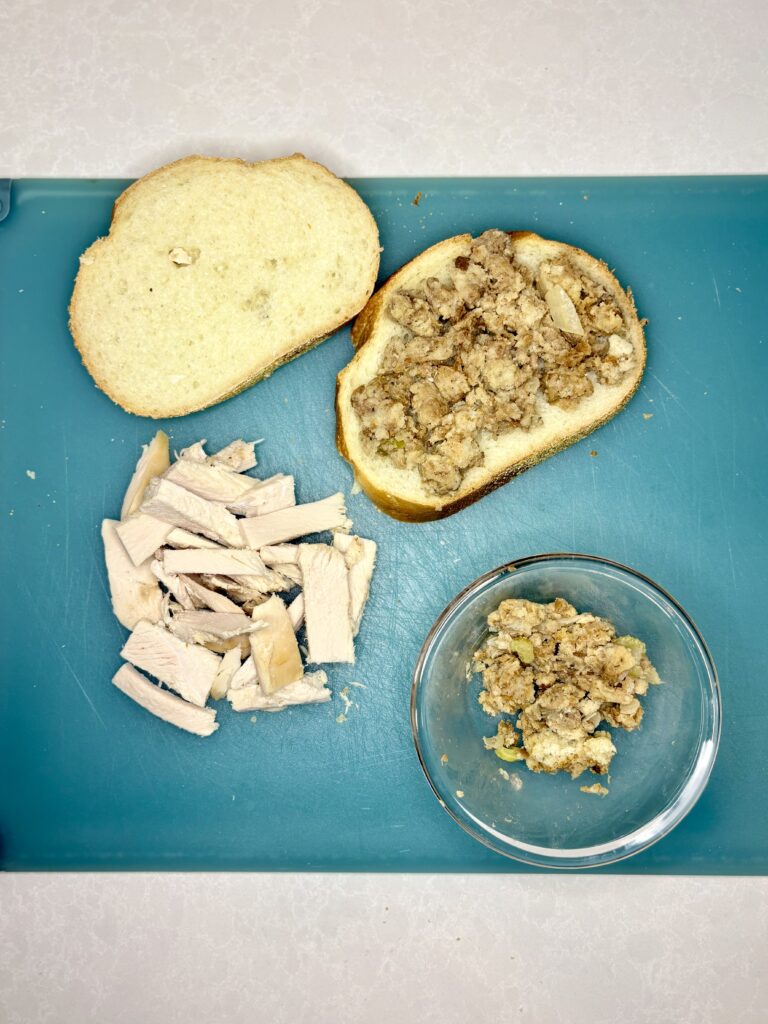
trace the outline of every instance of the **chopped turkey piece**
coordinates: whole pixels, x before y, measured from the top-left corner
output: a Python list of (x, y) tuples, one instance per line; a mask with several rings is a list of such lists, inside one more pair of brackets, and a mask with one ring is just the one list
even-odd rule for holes
[(142, 620), (136, 626), (121, 651), (121, 656), (135, 666), (149, 673), (179, 693), (183, 698), (200, 707), (204, 706), (219, 668), (220, 657), (202, 647), (186, 643), (171, 634), (165, 627)]
[(202, 585), (208, 588), (215, 588), (227, 592), (234, 591), (241, 585), (234, 581), (231, 577), (215, 574), (200, 574), (198, 577)]
[[(213, 611), (227, 613), (238, 613), (242, 610), (235, 601), (211, 588), (218, 587), (233, 592), (233, 596), (240, 600), (244, 600), (252, 596), (252, 591), (237, 582), (223, 577), (202, 577), (203, 583), (187, 575), (166, 572), (162, 562), (156, 561), (151, 564), (151, 570), (156, 577), (171, 593), (185, 610), (193, 610), (197, 608), (208, 608)], [(253, 592), (254, 596), (261, 597), (261, 590)], [(244, 577), (245, 581), (253, 577)], [(244, 589), (245, 596), (240, 595)]]
[(260, 548), (259, 552), (263, 560), (267, 566), (274, 566), (278, 564), (292, 563), (298, 565), (300, 544), (278, 544), (276, 545), (267, 545)]
[(275, 693), (266, 695), (260, 685), (251, 685), (236, 689), (230, 689), (227, 695), (233, 709), (238, 712), (253, 711), (277, 712), (291, 706), (324, 702), (331, 699), (331, 691), (326, 687), (327, 675), (323, 670), (308, 673), (300, 680), (285, 686)]
[(167, 523), (150, 515), (142, 513), (135, 513), (128, 518), (120, 522), (116, 529), (117, 533), (134, 565), (140, 565), (153, 555), (157, 549), (162, 547), (173, 528)]
[(165, 542), (169, 547), (184, 548), (192, 548), (213, 549), (220, 548), (219, 544), (211, 539), (178, 527), (172, 527), (170, 532), (167, 537)]
[(125, 628), (132, 629), (142, 619), (152, 622), (159, 622), (162, 618), (162, 592), (148, 565), (134, 565), (127, 553), (117, 533), (118, 521), (105, 519), (102, 524), (102, 536), (113, 610), (116, 617)]
[(238, 501), (228, 503), (228, 508), (234, 513), (248, 517), (263, 515), (295, 505), (294, 476), (278, 474), (266, 480), (256, 483), (256, 487), (249, 492), (247, 496)]
[(267, 570), (264, 576), (239, 576), (232, 578), (205, 575), (201, 577), (208, 585), (220, 587), (235, 601), (241, 603), (252, 602), (258, 604), (262, 603), (269, 594), (291, 590), (295, 585), (290, 579), (272, 570)]
[(303, 624), (304, 620), (304, 596), (301, 592), (288, 606), (288, 614), (295, 632), (299, 630)]
[(343, 554), (335, 548), (319, 544), (301, 544), (298, 564), (302, 572), (308, 647), (308, 660), (315, 663), (342, 662), (353, 663), (355, 659), (350, 608), (350, 593), (347, 569)]
[(259, 481), (247, 476), (242, 475), (221, 465), (202, 464), (180, 459), (170, 467), (165, 474), (166, 479), (207, 500), (227, 504), (245, 499), (258, 485)]
[(274, 596), (254, 610), (253, 617), (266, 624), (266, 628), (250, 635), (252, 655), (259, 683), (265, 694), (269, 695), (289, 684), (301, 679), (304, 670), (294, 630), (284, 602), (278, 596)]
[(258, 678), (253, 658), (250, 654), (242, 663), (240, 667), (233, 676), (230, 682), (229, 691), (251, 686), (258, 686)]
[(196, 706), (154, 684), (130, 664), (123, 664), (112, 679), (116, 687), (142, 707), (157, 717), (186, 731), (204, 737), (210, 735), (219, 728), (215, 710)]
[(221, 505), (208, 501), (165, 479), (160, 478), (149, 482), (140, 510), (175, 526), (197, 533), (202, 533), (216, 540), (237, 548), (244, 546), (240, 533), (237, 519)]
[(235, 636), (228, 640), (214, 641), (208, 641), (202, 645), (211, 651), (223, 655), (234, 649), (239, 651), (241, 661), (245, 658), (250, 656), (250, 645), (248, 635)]
[(151, 572), (176, 600), (184, 610), (194, 610), (195, 604), (189, 592), (184, 578), (174, 573), (168, 573), (161, 560), (156, 559), (151, 562), (150, 567)]
[(232, 442), (208, 458), (208, 464), (213, 465), (221, 465), (238, 473), (242, 473), (256, 466), (257, 462), (255, 455), (255, 445), (259, 442), (255, 441), (247, 442), (241, 439)]
[(150, 443), (142, 447), (142, 452), (124, 497), (120, 516), (121, 520), (125, 520), (137, 510), (142, 502), (145, 490), (151, 479), (161, 476), (169, 467), (169, 438), (163, 431), (158, 431)]
[(321, 500), (292, 507), (242, 520), (240, 526), (245, 546), (258, 549), (314, 533), (330, 530), (348, 530), (351, 524), (346, 515), (346, 510), (343, 493), (339, 492)]
[(268, 571), (257, 551), (240, 548), (235, 550), (182, 549), (178, 550), (163, 549), (163, 561), (167, 571), (181, 573), (194, 573), (212, 575), (226, 575), (249, 576), (265, 575)]
[(343, 553), (348, 571), (350, 598), (350, 613), (354, 637), (358, 634), (363, 613), (368, 597), (370, 584), (376, 561), (377, 546), (374, 541), (352, 535), (336, 533), (333, 539), (333, 545)]
[(182, 611), (173, 616), (167, 627), (176, 636), (187, 643), (198, 644), (229, 640), (264, 628), (262, 623), (247, 616), (238, 609), (235, 613), (224, 613), (204, 610)]
[(211, 690), (211, 698), (215, 700), (220, 700), (225, 696), (230, 686), (233, 677), (239, 669), (241, 665), (241, 650), (236, 646), (227, 651), (222, 658), (218, 671)]
[(187, 592), (197, 607), (205, 607), (215, 612), (230, 613), (236, 613), (240, 611), (238, 605), (226, 596), (199, 583), (188, 576), (183, 575), (179, 577), (183, 582)]
[(190, 446), (181, 450), (177, 456), (177, 460), (183, 460), (195, 463), (206, 463), (208, 456), (204, 448), (207, 440), (203, 439)]
[(273, 568), (274, 573), (279, 573), (295, 585), (300, 586), (302, 582), (302, 576), (300, 568), (297, 564), (291, 563), (277, 563)]

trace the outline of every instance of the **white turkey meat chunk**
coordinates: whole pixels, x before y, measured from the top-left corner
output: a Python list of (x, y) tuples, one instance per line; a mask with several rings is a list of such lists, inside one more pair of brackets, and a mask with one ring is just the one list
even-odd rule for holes
[(348, 530), (351, 524), (346, 515), (346, 510), (343, 493), (339, 492), (324, 499), (241, 520), (240, 527), (245, 546), (256, 549), (327, 530)]
[(196, 606), (187, 587), (185, 578), (176, 574), (167, 572), (162, 561), (155, 558), (150, 564), (150, 570), (156, 578), (176, 600), (183, 609), (193, 610)]
[(230, 686), (233, 677), (241, 665), (241, 650), (237, 647), (233, 647), (223, 655), (219, 668), (212, 687), (210, 697), (215, 700), (220, 700), (225, 696)]
[(167, 572), (213, 575), (262, 576), (269, 572), (257, 550), (239, 548), (237, 549), (164, 549), (162, 557)]
[(287, 579), (295, 586), (300, 586), (302, 582), (302, 576), (300, 568), (298, 564), (290, 563), (278, 563), (273, 567), (272, 571), (281, 575)]
[(270, 478), (258, 482), (256, 487), (240, 500), (227, 503), (229, 509), (236, 514), (249, 517), (262, 515), (295, 505), (295, 489), (293, 476), (278, 474)]
[(254, 619), (266, 624), (266, 628), (250, 635), (251, 651), (259, 683), (265, 694), (269, 695), (289, 684), (302, 678), (304, 670), (294, 630), (284, 602), (278, 596), (273, 596), (267, 601), (255, 608), (252, 614)]
[(258, 464), (255, 455), (255, 447), (258, 441), (247, 442), (241, 438), (233, 441), (217, 452), (208, 457), (208, 464), (213, 465), (221, 465), (236, 472), (241, 473), (253, 468)]
[(240, 660), (250, 656), (250, 648), (249, 639), (247, 634), (242, 634), (231, 638), (227, 640), (207, 641), (204, 645), (208, 650), (224, 655), (235, 648), (239, 652)]
[(290, 684), (271, 694), (265, 694), (260, 685), (251, 685), (229, 690), (227, 697), (233, 709), (238, 712), (257, 711), (276, 712), (292, 706), (325, 702), (331, 699), (331, 691), (326, 687), (327, 675), (323, 670), (308, 673), (300, 680)]
[(237, 637), (250, 634), (260, 629), (265, 628), (264, 624), (249, 617), (241, 611), (224, 613), (205, 610), (186, 611), (182, 610), (172, 616), (168, 624), (168, 629), (177, 637), (187, 643), (196, 644), (205, 644), (211, 642), (225, 641)]
[(374, 541), (356, 536), (336, 533), (333, 539), (333, 546), (343, 553), (348, 571), (348, 577), (350, 597), (350, 613), (353, 631), (353, 635), (357, 636), (368, 596), (376, 560), (377, 546)]
[(207, 587), (186, 575), (181, 575), (177, 578), (182, 581), (184, 587), (196, 608), (207, 608), (214, 612), (229, 613), (236, 613), (240, 611), (239, 606), (225, 595)]
[(196, 706), (154, 684), (131, 665), (124, 663), (112, 679), (115, 686), (142, 707), (157, 717), (186, 731), (204, 737), (209, 736), (219, 728), (215, 710)]
[(288, 614), (295, 632), (298, 632), (304, 622), (304, 596), (302, 592), (287, 606)]
[(262, 603), (269, 594), (293, 589), (295, 585), (292, 580), (273, 570), (268, 570), (264, 575), (258, 575), (227, 577), (202, 574), (201, 578), (207, 586), (215, 586), (223, 589), (232, 600), (243, 604), (247, 602)]
[(235, 548), (244, 547), (237, 519), (221, 505), (202, 498), (166, 479), (160, 478), (151, 481), (146, 490), (140, 510), (172, 525), (196, 533), (200, 533)]
[(328, 545), (314, 544), (301, 544), (299, 562), (303, 580), (304, 607), (309, 661), (313, 663), (345, 662), (352, 664), (355, 660), (347, 567), (342, 552)]
[(207, 441), (203, 439), (183, 449), (176, 455), (177, 460), (183, 460), (195, 463), (206, 463), (208, 456), (204, 447)]
[(120, 623), (128, 629), (133, 629), (141, 619), (153, 622), (161, 622), (163, 611), (163, 596), (157, 581), (148, 564), (134, 565), (117, 534), (118, 521), (105, 519), (101, 529), (113, 612)]
[(266, 545), (260, 548), (259, 552), (266, 565), (272, 567), (278, 564), (284, 564), (289, 563), (298, 564), (299, 552), (299, 544), (287, 544)]
[(162, 547), (173, 527), (169, 524), (148, 514), (139, 512), (120, 522), (117, 528), (117, 532), (129, 556), (135, 565), (139, 565), (153, 555), (157, 549)]
[(168, 546), (179, 548), (192, 548), (215, 549), (220, 547), (220, 544), (208, 538), (181, 528), (173, 527), (167, 537), (165, 542)]
[(171, 465), (165, 474), (164, 478), (207, 500), (228, 504), (243, 499), (258, 486), (259, 481), (247, 476), (242, 475), (223, 466), (206, 463), (198, 463), (186, 460), (180, 460)]
[(193, 704), (204, 707), (219, 668), (220, 657), (203, 647), (186, 643), (170, 633), (165, 627), (142, 620), (137, 623), (121, 652), (122, 658), (163, 682)]
[(232, 678), (229, 685), (229, 691), (233, 690), (258, 685), (258, 678), (254, 661), (252, 655), (249, 654), (242, 663), (239, 669), (237, 669)]
[(154, 478), (160, 476), (169, 468), (169, 438), (163, 431), (158, 431), (150, 443), (142, 447), (142, 454), (139, 459), (136, 468), (126, 491), (121, 509), (120, 520), (125, 520), (137, 510), (141, 504), (147, 484)]

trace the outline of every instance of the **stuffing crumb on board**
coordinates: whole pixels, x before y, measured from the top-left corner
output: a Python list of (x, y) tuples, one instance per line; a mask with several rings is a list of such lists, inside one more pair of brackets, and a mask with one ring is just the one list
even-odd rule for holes
[[(360, 627), (376, 560), (375, 542), (352, 535), (342, 493), (306, 504), (296, 504), (293, 476), (278, 473), (264, 480), (246, 474), (256, 466), (255, 443), (237, 440), (209, 456), (202, 440), (180, 451), (171, 463), (167, 436), (161, 430), (144, 448), (124, 498), (119, 520), (103, 520), (102, 534), (113, 612), (131, 633), (121, 652), (125, 662), (112, 680), (117, 687), (152, 714), (195, 735), (209, 736), (220, 726), (208, 701), (226, 698), (235, 712), (277, 712), (294, 706), (328, 702), (332, 696), (324, 670), (306, 671), (305, 660), (313, 665), (355, 661), (354, 640)], [(305, 543), (305, 535), (331, 532), (331, 543)], [(340, 693), (346, 711), (336, 719), (343, 722), (352, 705), (348, 685)], [(298, 643), (299, 631), (305, 631), (306, 643)]]
[(586, 794), (597, 795), (603, 797), (609, 794), (609, 789), (599, 783), (595, 783), (589, 786), (581, 786), (580, 791)]

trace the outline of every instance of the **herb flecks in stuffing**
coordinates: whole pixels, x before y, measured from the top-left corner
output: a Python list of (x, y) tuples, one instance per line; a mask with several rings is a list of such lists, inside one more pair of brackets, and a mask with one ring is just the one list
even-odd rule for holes
[(368, 454), (380, 455), (400, 469), (416, 468), (426, 489), (438, 496), (458, 491), (467, 472), (484, 462), (483, 444), (515, 430), (529, 431), (539, 425), (548, 404), (571, 410), (592, 394), (597, 384), (618, 385), (632, 368), (636, 357), (621, 312), (607, 289), (581, 272), (566, 258), (542, 262), (534, 274), (516, 258), (510, 235), (494, 229), (473, 240), (468, 256), (458, 256), (445, 279), (428, 278), (414, 289), (394, 292), (387, 310), (394, 323), (392, 337), (383, 354), (376, 377), (354, 391), (351, 403), (361, 422), (363, 444)]
[(517, 733), (511, 720), (501, 719), (495, 736), (484, 739), (485, 746), (506, 761), (524, 759), (529, 769), (536, 772), (568, 772), (575, 778), (586, 770), (605, 775), (616, 751), (609, 732), (601, 724), (632, 731), (640, 725), (643, 715), (641, 700), (650, 685), (660, 681), (641, 640), (630, 636), (617, 636), (612, 622), (588, 613), (579, 614), (566, 600), (559, 598), (546, 605), (516, 598), (504, 601), (488, 617), (490, 636), (474, 656), (475, 669), (482, 672), (483, 687), (478, 700), (489, 716), (517, 715)]

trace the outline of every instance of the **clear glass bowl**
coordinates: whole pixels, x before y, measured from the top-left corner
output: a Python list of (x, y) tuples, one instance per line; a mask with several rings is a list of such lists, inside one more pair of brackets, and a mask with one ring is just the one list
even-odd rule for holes
[[(650, 579), (620, 564), (581, 554), (546, 554), (525, 558), (485, 574), (460, 593), (442, 613), (424, 642), (414, 673), (411, 703), (413, 735), (422, 767), (442, 806), (469, 834), (497, 852), (533, 865), (566, 868), (585, 868), (611, 863), (643, 850), (667, 834), (690, 811), (707, 783), (717, 753), (721, 719), (721, 701), (715, 666), (697, 627), (677, 602)], [(565, 774), (547, 775), (530, 772), (523, 763), (505, 763), (483, 747), (482, 737), (495, 734), (497, 720), (487, 716), (477, 702), (482, 677), (472, 674), (471, 658), (488, 633), (486, 617), (503, 599), (515, 597), (548, 602), (560, 595), (578, 608), (611, 619), (619, 633), (641, 637), (665, 685), (652, 687), (643, 701), (645, 710), (642, 726), (631, 734), (608, 726), (617, 749), (610, 773), (609, 796), (603, 797), (582, 793), (579, 787), (606, 780), (587, 772), (575, 781)]]

